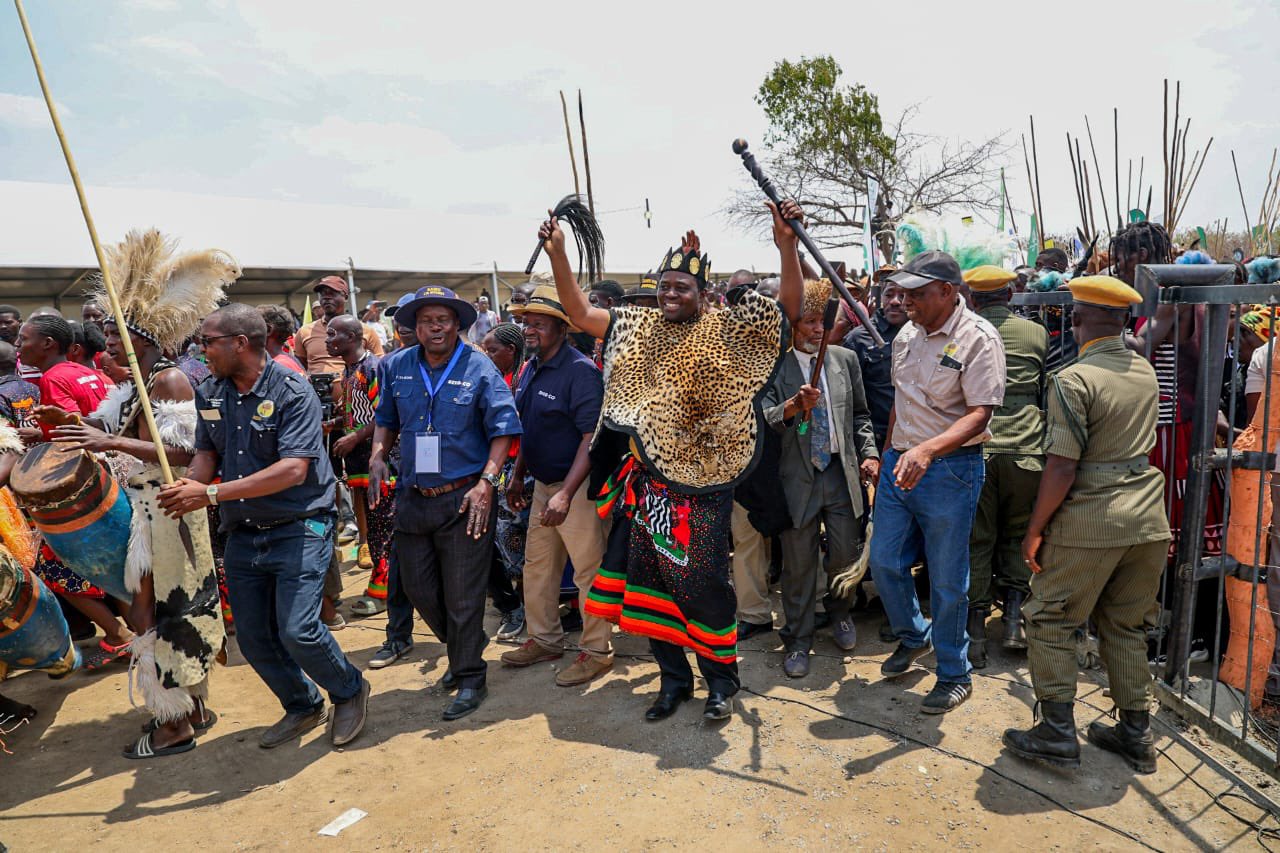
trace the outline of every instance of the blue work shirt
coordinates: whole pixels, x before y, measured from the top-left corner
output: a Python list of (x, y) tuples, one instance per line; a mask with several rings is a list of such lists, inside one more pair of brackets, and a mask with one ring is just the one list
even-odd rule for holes
[(311, 460), (304, 482), (267, 496), (219, 502), (222, 531), (243, 524), (268, 526), (333, 511), (335, 503), (335, 477), (324, 446), (321, 403), (315, 391), (301, 374), (285, 369), (267, 358), (262, 372), (252, 388), (242, 395), (231, 379), (206, 378), (195, 389), (198, 417), (195, 439), (196, 450), (216, 452), (221, 478), (225, 483), (254, 474), (283, 458), (306, 458)]
[(525, 432), (522, 448), (526, 469), (537, 481), (547, 484), (562, 482), (568, 474), (584, 434), (594, 433), (599, 419), (603, 397), (603, 384), (601, 372), (590, 358), (575, 349), (565, 340), (552, 358), (544, 363), (537, 356), (528, 363), (515, 391), (516, 406)]
[[(511, 392), (500, 373), (488, 357), (459, 340), (463, 353), (432, 402), (422, 376), (422, 369), (427, 369), (433, 384), (438, 383), (445, 371), (445, 366), (433, 369), (428, 366), (421, 346), (400, 350), (382, 360), (380, 368), (381, 398), (375, 414), (375, 425), (400, 433), (401, 459), (397, 488), (433, 488), (481, 473), (488, 459), (490, 442), (496, 437), (521, 435), (522, 430)], [(427, 432), (429, 420), (434, 432), (440, 435), (440, 474), (417, 473), (416, 447), (418, 434)]]

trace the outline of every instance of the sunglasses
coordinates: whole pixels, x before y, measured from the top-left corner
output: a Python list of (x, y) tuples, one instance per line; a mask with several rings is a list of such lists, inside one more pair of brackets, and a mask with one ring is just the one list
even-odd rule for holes
[(243, 335), (233, 334), (227, 334), (225, 335), (203, 336), (196, 336), (195, 340), (201, 347), (206, 348), (210, 346), (212, 342), (220, 339), (240, 337)]

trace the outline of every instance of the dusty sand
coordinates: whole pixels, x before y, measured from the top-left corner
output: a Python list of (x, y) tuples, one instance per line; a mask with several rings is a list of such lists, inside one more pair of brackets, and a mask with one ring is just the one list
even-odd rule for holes
[[(877, 639), (878, 614), (859, 619), (860, 645), (849, 660), (821, 633), (809, 678), (797, 682), (783, 677), (776, 633), (743, 644), (742, 683), (769, 698), (743, 693), (734, 717), (724, 725), (703, 725), (702, 692), (669, 721), (646, 725), (641, 716), (657, 686), (657, 667), (643, 656), (645, 641), (622, 636), (613, 672), (585, 689), (556, 688), (552, 663), (511, 671), (496, 662), (505, 645), (488, 646), (490, 699), (476, 714), (450, 725), (439, 718), (449, 696), (436, 684), (446, 668), (442, 649), (418, 622), (413, 654), (389, 668), (367, 673), (374, 690), (367, 728), (357, 742), (338, 752), (319, 731), (271, 752), (256, 747), (257, 736), (281, 711), (232, 643), (230, 665), (215, 671), (211, 704), (222, 716), (192, 753), (148, 762), (129, 762), (119, 755), (146, 717), (129, 706), (124, 666), (55, 682), (38, 673), (24, 673), (4, 683), (4, 694), (39, 707), (39, 717), (6, 737), (13, 754), (0, 757), (0, 841), (12, 851), (198, 849), (216, 850), (595, 849), (652, 850), (699, 846), (825, 849), (1138, 849), (1136, 843), (1059, 808), (1004, 777), (1018, 780), (1109, 826), (1125, 829), (1160, 851), (1256, 847), (1253, 835), (1163, 759), (1155, 776), (1134, 776), (1118, 758), (1084, 744), (1082, 771), (1068, 775), (1001, 754), (1001, 730), (1029, 723), (1033, 699), (1023, 661), (996, 650), (969, 703), (945, 717), (924, 716), (917, 709), (934, 676), (922, 668), (891, 684), (879, 677), (878, 665), (891, 649)], [(354, 621), (336, 636), (353, 661), (362, 668), (383, 641), (384, 616)], [(1231, 785), (1165, 736), (1157, 744), (1215, 794)], [(316, 831), (351, 806), (369, 815), (334, 839)], [(972, 760), (965, 761), (829, 714), (841, 714), (893, 729)], [(1082, 675), (1080, 698), (1109, 709), (1096, 672)], [(347, 599), (361, 592), (362, 573), (346, 572)], [(1081, 731), (1098, 712), (1077, 707)]]

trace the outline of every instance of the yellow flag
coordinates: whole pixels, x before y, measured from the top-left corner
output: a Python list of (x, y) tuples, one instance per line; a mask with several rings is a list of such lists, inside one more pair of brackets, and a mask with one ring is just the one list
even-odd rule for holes
[(312, 311), (312, 298), (310, 294), (306, 297), (302, 321), (303, 326), (309, 325), (313, 322)]

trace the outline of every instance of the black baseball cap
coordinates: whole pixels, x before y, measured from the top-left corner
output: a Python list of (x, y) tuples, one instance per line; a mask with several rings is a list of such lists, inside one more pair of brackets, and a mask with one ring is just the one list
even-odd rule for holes
[(919, 254), (899, 270), (888, 276), (889, 281), (905, 289), (915, 289), (926, 285), (933, 281), (944, 281), (959, 287), (964, 285), (962, 274), (959, 265), (951, 255), (943, 251), (931, 250)]

